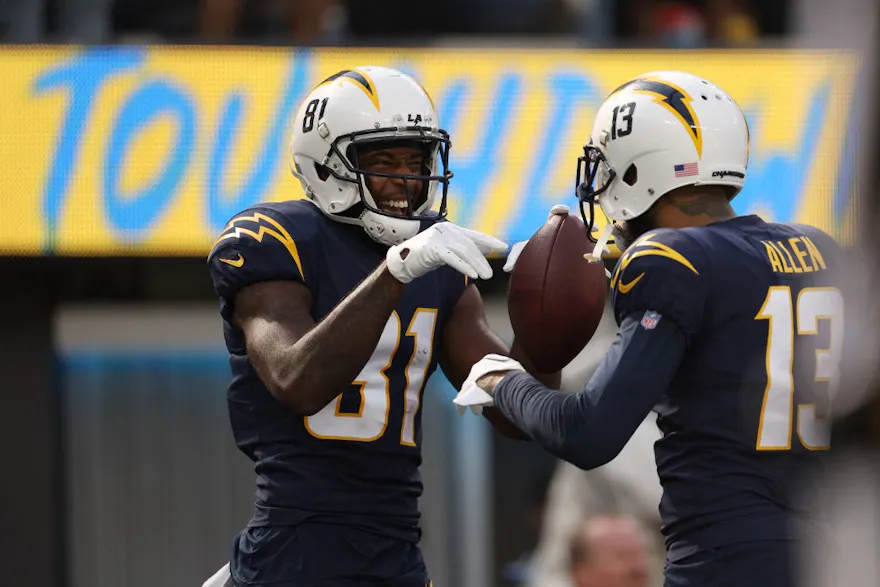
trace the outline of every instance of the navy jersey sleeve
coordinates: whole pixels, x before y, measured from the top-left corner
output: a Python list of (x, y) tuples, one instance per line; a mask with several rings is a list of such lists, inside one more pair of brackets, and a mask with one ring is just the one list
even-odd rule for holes
[(677, 371), (686, 349), (685, 337), (676, 324), (664, 317), (656, 318), (653, 312), (648, 311), (626, 316), (616, 340), (581, 393), (565, 394), (549, 390), (527, 373), (517, 372), (506, 376), (495, 390), (495, 405), (506, 418), (553, 454), (583, 469), (590, 469), (603, 465), (617, 456), (642, 421), (667, 390)]
[(610, 284), (613, 307), (617, 323), (621, 324), (626, 316), (645, 311), (653, 311), (674, 322), (689, 339), (701, 330), (708, 283), (708, 267), (702, 247), (683, 230), (661, 229), (642, 236), (627, 249), (617, 264)]
[(214, 245), (208, 259), (208, 265), (215, 292), (220, 299), (222, 315), (227, 319), (232, 315), (235, 296), (241, 290), (251, 284), (264, 281), (290, 280), (309, 285), (306, 278), (307, 270), (304, 265), (311, 229), (299, 230), (293, 219), (270, 208), (260, 208), (248, 209), (234, 217), (227, 225)]

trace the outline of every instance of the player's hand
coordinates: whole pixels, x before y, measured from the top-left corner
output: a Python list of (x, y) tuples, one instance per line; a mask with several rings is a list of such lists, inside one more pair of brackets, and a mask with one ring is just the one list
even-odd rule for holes
[(527, 245), (528, 241), (520, 241), (511, 246), (506, 262), (503, 267), (503, 271), (508, 273), (512, 271), (524, 247)]
[(463, 384), (460, 392), (453, 401), (457, 407), (459, 414), (463, 414), (466, 408), (470, 407), (474, 413), (480, 414), (484, 407), (490, 407), (494, 405), (494, 392), (497, 385), (503, 377), (512, 371), (526, 371), (521, 363), (506, 356), (495, 354), (489, 354), (472, 366), (470, 373)]
[(464, 228), (448, 222), (436, 224), (398, 245), (390, 247), (386, 256), (387, 265), (392, 276), (402, 283), (407, 283), (443, 265), (449, 266), (473, 279), (489, 279), (494, 274), (485, 256), (494, 251), (503, 251), (508, 248), (505, 243), (491, 236)]
[[(511, 248), (506, 261), (503, 267), (503, 271), (510, 273), (512, 271), (518, 258), (528, 241), (522, 241), (514, 244)], [(563, 204), (559, 204), (552, 207), (548, 215), (548, 221), (555, 215), (568, 215), (570, 212), (569, 206)]]

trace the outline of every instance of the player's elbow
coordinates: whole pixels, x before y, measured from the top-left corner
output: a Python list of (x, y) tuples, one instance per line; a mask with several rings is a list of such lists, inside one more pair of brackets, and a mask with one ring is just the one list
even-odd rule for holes
[(508, 439), (520, 441), (530, 441), (531, 437), (517, 427), (504, 417), (502, 413), (496, 408), (484, 408), (483, 415), (491, 424), (496, 431)]
[(297, 416), (309, 417), (314, 415), (321, 411), (326, 406), (312, 400), (304, 399), (293, 399), (292, 401), (288, 401), (288, 406)]
[(311, 398), (306, 389), (294, 387), (290, 388), (277, 386), (268, 386), (270, 391), (275, 398), (277, 400), (296, 414), (296, 415), (305, 417), (312, 416), (318, 413), (324, 406), (317, 401)]
[(606, 464), (612, 460), (614, 456), (609, 456), (602, 454), (590, 452), (579, 452), (581, 453), (559, 454), (558, 456), (578, 468), (586, 471), (594, 469)]
[(583, 470), (589, 470), (597, 468), (608, 463), (618, 455), (622, 447), (618, 447), (604, 442), (600, 439), (589, 439), (585, 439), (574, 442), (563, 443), (556, 452), (558, 457)]
[(292, 408), (296, 415), (304, 417), (309, 417), (315, 415), (322, 410), (324, 406), (321, 406), (314, 403), (310, 403), (302, 405)]
[(322, 410), (324, 406), (306, 396), (298, 393), (293, 393), (287, 390), (274, 390), (268, 389), (276, 399), (283, 404), (298, 416), (305, 416), (303, 417), (313, 416)]
[(610, 462), (617, 454), (605, 453), (606, 454), (599, 453), (597, 454), (588, 454), (577, 463), (574, 463), (577, 467), (583, 470), (591, 470), (602, 466)]
[(313, 390), (309, 380), (299, 370), (295, 369), (283, 375), (279, 374), (265, 378), (264, 382), (274, 398), (297, 415), (306, 417), (314, 415), (320, 411), (327, 404), (321, 400), (318, 390)]

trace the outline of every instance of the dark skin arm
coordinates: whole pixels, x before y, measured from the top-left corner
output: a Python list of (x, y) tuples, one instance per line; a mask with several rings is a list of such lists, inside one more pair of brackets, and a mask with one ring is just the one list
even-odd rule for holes
[[(510, 350), (488, 326), (481, 296), (475, 285), (471, 284), (464, 290), (442, 332), (441, 351), (439, 362), (447, 378), (456, 389), (460, 389), (468, 375), (472, 366), (487, 354), (494, 353), (512, 357), (523, 365), (529, 373), (550, 389), (559, 389), (561, 378), (560, 372), (550, 373), (539, 373), (515, 342)], [(494, 408), (483, 409), (483, 414), (500, 433), (510, 438), (521, 440), (529, 440), (527, 436), (503, 417), (499, 411)]]
[[(308, 416), (317, 413), (351, 384), (374, 351), (388, 318), (401, 297), (404, 285), (391, 276), (384, 262), (322, 320), (317, 325), (311, 317), (312, 295), (303, 284), (291, 281), (273, 281), (257, 283), (243, 288), (235, 297), (235, 319), (245, 336), (248, 355), (257, 373), (274, 397), (300, 415)], [(370, 312), (363, 312), (364, 307), (372, 308)]]

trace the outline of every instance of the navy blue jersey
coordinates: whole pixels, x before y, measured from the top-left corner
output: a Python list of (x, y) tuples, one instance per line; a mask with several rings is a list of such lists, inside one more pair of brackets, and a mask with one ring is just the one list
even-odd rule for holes
[(766, 223), (755, 216), (745, 216), (700, 227), (656, 230), (639, 238), (620, 259), (611, 280), (613, 308), (618, 322), (638, 312), (651, 311), (673, 321), (688, 339), (687, 350), (671, 385), (655, 409), (663, 436), (654, 447), (663, 493), (660, 509), (671, 560), (704, 549), (737, 542), (792, 539), (810, 512), (800, 509), (797, 496), (809, 493), (809, 478), (802, 473), (819, 460), (830, 443), (830, 429), (825, 419), (837, 379), (843, 332), (843, 299), (835, 275), (841, 261), (840, 247), (825, 233), (808, 226)]
[(250, 526), (292, 526), (308, 520), (344, 525), (403, 540), (416, 541), (419, 537), (417, 500), (423, 490), (420, 475), (420, 409), (423, 386), (436, 367), (440, 337), (444, 324), (467, 284), (464, 275), (444, 266), (406, 285), (403, 296), (389, 318), (374, 352), (354, 382), (318, 413), (308, 417), (298, 416), (275, 399), (258, 377), (247, 355), (243, 333), (233, 322), (235, 296), (242, 288), (259, 281), (292, 280), (304, 284), (313, 295), (312, 316), (317, 323), (383, 262), (387, 249), (371, 240), (360, 227), (333, 222), (306, 200), (256, 205), (233, 218), (216, 243), (209, 258), (210, 271), (220, 304), (233, 378), (228, 389), (228, 405), (233, 432), (238, 447), (255, 462), (257, 477), (256, 510)]

